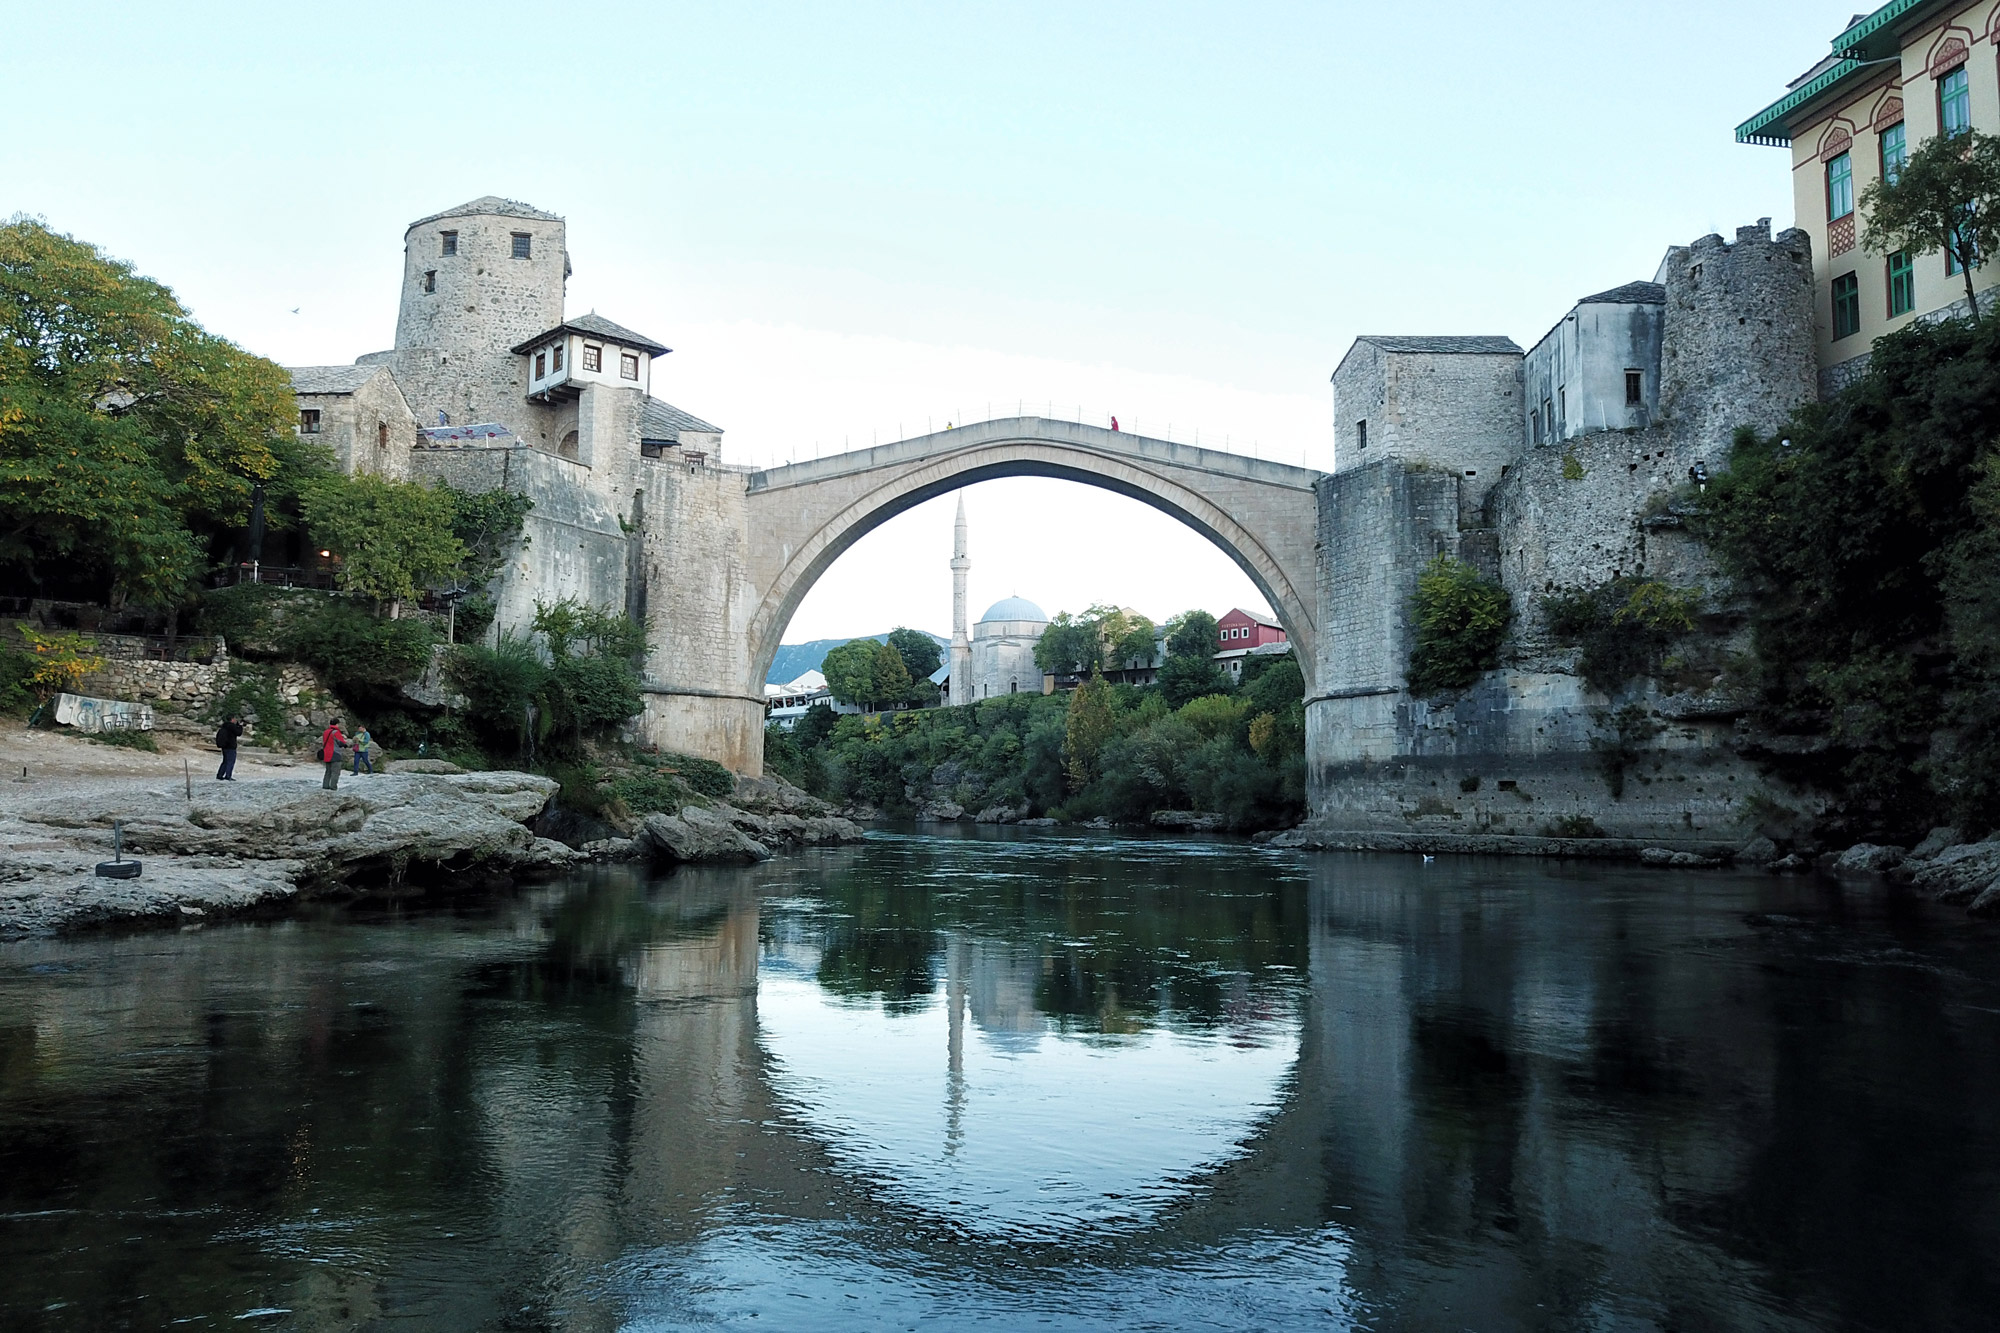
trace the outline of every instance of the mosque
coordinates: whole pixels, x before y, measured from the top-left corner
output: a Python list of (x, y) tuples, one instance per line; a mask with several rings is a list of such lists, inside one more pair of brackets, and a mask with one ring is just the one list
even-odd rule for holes
[(1002, 694), (1025, 692), (1042, 693), (1043, 676), (1034, 659), (1035, 646), (1049, 621), (1039, 606), (1024, 598), (1012, 595), (993, 604), (967, 634), (967, 580), (970, 564), (967, 554), (967, 528), (962, 493), (956, 514), (953, 559), (953, 619), (947, 700), (952, 705), (961, 705)]

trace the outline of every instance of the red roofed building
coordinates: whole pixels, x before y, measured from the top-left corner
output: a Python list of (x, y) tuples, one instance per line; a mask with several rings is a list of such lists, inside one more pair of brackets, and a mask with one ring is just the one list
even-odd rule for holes
[(1267, 644), (1286, 642), (1289, 638), (1283, 627), (1274, 621), (1255, 616), (1239, 608), (1234, 608), (1218, 621), (1219, 650), (1246, 649), (1260, 647)]

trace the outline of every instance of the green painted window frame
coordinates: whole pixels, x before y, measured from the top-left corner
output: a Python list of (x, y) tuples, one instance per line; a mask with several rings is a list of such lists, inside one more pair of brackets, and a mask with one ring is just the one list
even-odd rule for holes
[(1900, 250), (1889, 255), (1886, 262), (1888, 293), (1888, 316), (1894, 318), (1913, 312), (1915, 306), (1915, 282), (1913, 261), (1907, 251)]
[(1850, 272), (1835, 277), (1831, 284), (1832, 308), (1832, 336), (1835, 342), (1860, 332), (1860, 302), (1858, 276)]
[(1956, 68), (1945, 73), (1937, 81), (1940, 131), (1947, 136), (1953, 136), (1971, 128), (1969, 80), (1968, 65), (1961, 64)]
[(1850, 215), (1854, 210), (1854, 196), (1851, 154), (1844, 151), (1828, 161), (1825, 169), (1827, 200), (1827, 217), (1830, 222)]
[(1884, 128), (1879, 137), (1882, 179), (1893, 183), (1908, 158), (1908, 151), (1905, 122), (1900, 121)]

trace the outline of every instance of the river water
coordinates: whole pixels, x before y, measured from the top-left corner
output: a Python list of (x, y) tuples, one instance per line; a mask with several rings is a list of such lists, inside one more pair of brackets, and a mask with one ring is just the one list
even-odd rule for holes
[(980, 830), (957, 837), (878, 833), (862, 846), (657, 878), (616, 871), (501, 895), (320, 909), (286, 920), (0, 946), (0, 1328), (562, 1329), (760, 1328), (1992, 1329), (2000, 1317), (2000, 931), (1881, 890), (1794, 879), (1526, 861), (1287, 853), (1234, 843)]

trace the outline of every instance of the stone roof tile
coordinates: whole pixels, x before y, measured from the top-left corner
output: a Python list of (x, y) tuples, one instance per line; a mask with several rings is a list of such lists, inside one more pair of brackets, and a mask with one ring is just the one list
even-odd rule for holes
[(711, 425), (672, 405), (656, 398), (648, 397), (643, 404), (640, 419), (640, 434), (643, 442), (677, 444), (680, 432), (721, 434), (721, 428)]
[(1368, 343), (1386, 352), (1474, 355), (1522, 355), (1522, 350), (1510, 337), (1476, 335), (1468, 336), (1446, 335), (1359, 335), (1355, 341)]
[(355, 392), (376, 375), (384, 372), (384, 368), (379, 365), (348, 365), (297, 367), (287, 368), (295, 394), (347, 394)]
[(409, 225), (410, 230), (445, 218), (478, 215), (495, 215), (545, 221), (563, 221), (559, 216), (538, 209), (519, 201), (488, 195), (419, 219)]
[(1576, 304), (1663, 304), (1665, 300), (1665, 289), (1662, 284), (1645, 281), (1637, 281), (1583, 298)]

